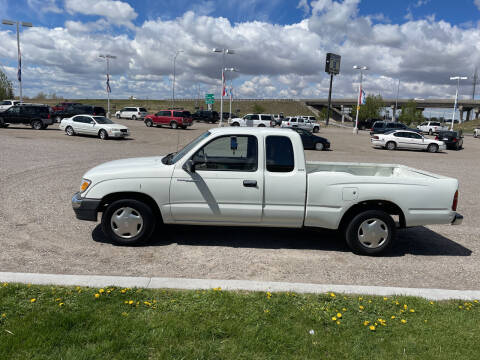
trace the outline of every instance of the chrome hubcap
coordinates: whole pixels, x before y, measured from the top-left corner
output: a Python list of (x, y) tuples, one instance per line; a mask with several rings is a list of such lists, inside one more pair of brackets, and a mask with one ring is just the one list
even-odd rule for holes
[(69, 127), (68, 129), (67, 127), (67, 133), (68, 135), (72, 135), (73, 133), (73, 129)]
[(388, 238), (389, 232), (386, 223), (379, 219), (375, 218), (371, 218), (363, 222), (360, 226), (358, 230), (358, 239), (362, 245), (368, 248), (376, 248), (382, 246)]
[(111, 218), (111, 227), (113, 232), (120, 237), (125, 239), (129, 239), (135, 237), (142, 231), (143, 227), (143, 219), (138, 211), (130, 207), (121, 207), (115, 211)]

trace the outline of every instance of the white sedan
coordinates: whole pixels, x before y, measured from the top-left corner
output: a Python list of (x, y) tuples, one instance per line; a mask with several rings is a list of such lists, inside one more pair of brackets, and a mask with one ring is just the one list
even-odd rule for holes
[(60, 129), (65, 131), (67, 135), (72, 136), (77, 134), (94, 135), (103, 140), (110, 138), (108, 137), (117, 138), (123, 138), (130, 135), (128, 128), (126, 126), (114, 123), (109, 119), (103, 116), (81, 115), (77, 115), (70, 118), (63, 119), (59, 126)]
[(421, 150), (434, 153), (446, 149), (446, 145), (441, 141), (430, 139), (412, 131), (399, 130), (395, 130), (382, 134), (376, 134), (371, 137), (371, 142), (374, 147), (381, 147), (389, 150), (402, 149)]

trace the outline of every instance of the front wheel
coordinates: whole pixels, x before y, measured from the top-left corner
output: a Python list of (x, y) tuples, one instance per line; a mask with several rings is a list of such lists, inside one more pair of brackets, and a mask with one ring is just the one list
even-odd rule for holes
[(170, 125), (172, 129), (176, 129), (178, 128), (178, 124), (174, 121), (173, 120), (170, 124)]
[(319, 127), (314, 127), (313, 129), (313, 133), (318, 133), (319, 131)]
[(234, 124), (233, 122), (231, 126), (239, 126), (241, 125), (237, 122), (234, 122)]
[(263, 124), (259, 124), (258, 127), (265, 127), (265, 125)]
[(147, 205), (140, 201), (132, 199), (118, 200), (109, 205), (103, 214), (101, 222), (103, 232), (115, 243), (121, 245), (136, 245), (148, 240), (154, 231), (155, 227), (155, 221), (152, 209)]
[(367, 210), (355, 216), (348, 225), (345, 232), (345, 238), (348, 245), (353, 252), (363, 255), (377, 255), (385, 251), (390, 246), (395, 237), (395, 224), (391, 216), (385, 212), (380, 210)]
[(120, 114), (116, 114), (116, 118), (119, 119), (120, 119)]
[(321, 151), (325, 148), (324, 147), (323, 143), (319, 142), (315, 144), (315, 150), (320, 151)]
[(151, 120), (147, 120), (146, 119), (145, 124), (147, 127), (152, 127), (153, 126), (153, 122)]
[(429, 129), (428, 135), (429, 133), (430, 137), (433, 133), (432, 129)]
[(69, 136), (73, 136), (75, 134), (73, 128), (71, 126), (67, 126), (65, 130), (66, 134)]
[(109, 137), (108, 136), (107, 132), (103, 129), (99, 131), (98, 135), (101, 140), (105, 140)]
[(476, 132), (475, 131), (473, 135), (474, 137), (475, 138), (479, 137), (478, 136)]
[(386, 148), (389, 150), (395, 150), (396, 148), (396, 143), (392, 141), (390, 143), (389, 141), (386, 145)]
[(431, 153), (435, 153), (437, 152), (439, 148), (437, 144), (430, 144), (429, 146), (428, 144), (427, 151)]

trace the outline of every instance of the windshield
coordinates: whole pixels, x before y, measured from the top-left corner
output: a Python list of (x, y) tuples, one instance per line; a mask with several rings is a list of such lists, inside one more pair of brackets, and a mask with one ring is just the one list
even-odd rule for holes
[(200, 142), (207, 137), (211, 135), (212, 134), (208, 131), (198, 137), (187, 145), (182, 149), (176, 153), (172, 153), (168, 155), (164, 158), (162, 160), (163, 163), (168, 165), (170, 164), (174, 164), (179, 160), (194, 147)]
[(101, 116), (93, 116), (94, 120), (99, 124), (114, 124), (111, 120), (105, 117)]

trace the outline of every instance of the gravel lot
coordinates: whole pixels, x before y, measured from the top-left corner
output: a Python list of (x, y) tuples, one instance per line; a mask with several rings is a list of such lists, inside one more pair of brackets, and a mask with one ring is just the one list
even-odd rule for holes
[(479, 183), (480, 173), (480, 140), (466, 136), (464, 150), (432, 154), (420, 152), (379, 150), (371, 148), (367, 132), (353, 137), (351, 129), (323, 128), (319, 135), (327, 137), (332, 143), (332, 151), (324, 152), (307, 151), (307, 160), (399, 163), (457, 178), (460, 182), (460, 198), (458, 211), (465, 216), (463, 225), (454, 227), (444, 225), (414, 228), (399, 231), (397, 241), (388, 255), (376, 258), (358, 256), (351, 253), (335, 231), (191, 227), (169, 227), (161, 231), (153, 242), (141, 247), (121, 247), (112, 245), (103, 235), (98, 224), (76, 220), (70, 203), (71, 197), (77, 190), (83, 173), (95, 165), (114, 159), (165, 154), (176, 150), (210, 126), (196, 123), (191, 130), (176, 130), (145, 127), (142, 122), (122, 120), (132, 131), (132, 139), (102, 141), (93, 137), (68, 137), (54, 125), (47, 130), (37, 131), (22, 126), (0, 129), (0, 271), (79, 274), (98, 274), (257, 280), (460, 289), (480, 289), (480, 276), (478, 267), (480, 263)]

